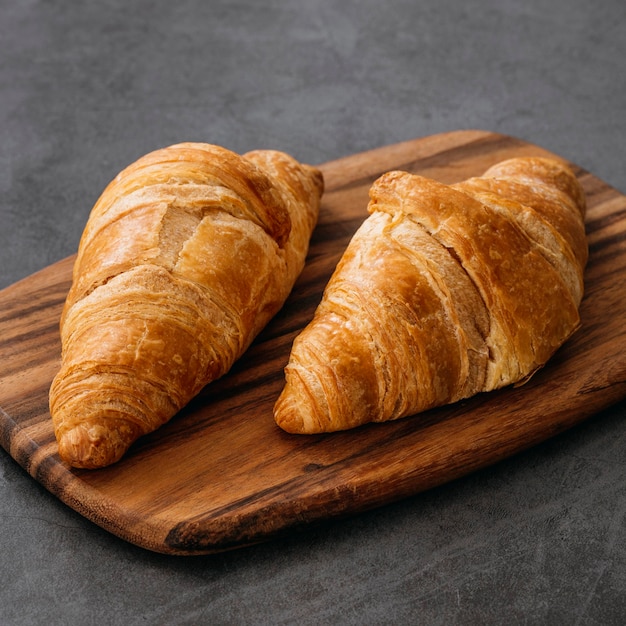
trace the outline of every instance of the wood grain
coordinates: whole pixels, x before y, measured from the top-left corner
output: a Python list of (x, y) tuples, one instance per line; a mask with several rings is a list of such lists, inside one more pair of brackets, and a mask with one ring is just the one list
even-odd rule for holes
[(287, 435), (274, 425), (271, 409), (283, 385), (283, 369), (295, 334), (310, 320), (328, 279), (354, 231), (365, 217), (369, 186), (384, 170), (403, 169), (450, 183), (478, 174), (494, 163), (511, 156), (551, 153), (517, 139), (482, 131), (457, 131), (389, 146), (322, 164), (327, 189), (305, 269), (286, 305), (228, 375), (208, 387), (168, 425), (137, 443), (120, 463), (98, 471), (71, 470), (59, 461), (48, 410), (48, 387), (60, 363), (59, 316), (69, 286), (73, 258), (65, 259), (0, 292), (0, 444), (28, 473), (69, 506), (117, 536), (150, 550), (172, 554), (202, 554), (240, 547), (332, 517), (350, 515), (428, 489), (514, 454), (554, 435), (626, 397), (626, 301), (626, 198), (591, 174), (573, 165), (588, 195), (587, 229), (590, 249), (585, 298), (581, 306), (582, 328), (526, 386), (498, 391), (392, 423), (371, 424), (349, 432), (311, 436)]

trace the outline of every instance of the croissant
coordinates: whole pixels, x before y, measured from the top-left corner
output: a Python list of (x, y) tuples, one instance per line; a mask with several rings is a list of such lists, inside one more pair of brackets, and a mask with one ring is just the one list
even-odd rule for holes
[(92, 210), (83, 233), (73, 271), (73, 281), (61, 315), (62, 364), (50, 387), (50, 410), (61, 459), (75, 467), (98, 468), (118, 461), (136, 439), (164, 424), (210, 382), (224, 375), (284, 302), (303, 267), (311, 234), (318, 216), (323, 179), (320, 171), (278, 151), (254, 151), (241, 156), (216, 145), (183, 142), (148, 154), (123, 170), (106, 188)]
[(317, 433), (348, 429), (365, 423), (392, 420), (528, 379), (581, 325), (578, 310), (583, 294), (583, 274), (588, 252), (584, 226), (585, 195), (573, 172), (559, 161), (542, 158), (514, 158), (491, 167), (484, 175), (450, 186), (416, 175), (398, 171), (384, 173), (370, 188), (369, 215), (353, 237), (330, 280), (311, 322), (295, 339), (285, 371), (285, 385), (274, 407), (275, 422), (289, 433)]

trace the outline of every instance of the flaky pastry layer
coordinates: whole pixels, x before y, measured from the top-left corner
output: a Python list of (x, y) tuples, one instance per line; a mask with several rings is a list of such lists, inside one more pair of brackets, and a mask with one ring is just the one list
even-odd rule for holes
[(527, 379), (580, 327), (578, 310), (583, 294), (583, 274), (588, 252), (584, 226), (585, 195), (573, 172), (558, 160), (539, 158), (509, 159), (489, 169), (484, 175), (451, 186), (398, 170), (383, 174), (370, 188), (369, 216), (355, 234), (329, 282), (313, 319), (295, 340), (285, 372), (286, 384), (273, 410), (278, 426), (291, 433), (314, 433), (343, 430), (366, 423), (394, 420)]
[(241, 156), (218, 146), (201, 143), (183, 143), (150, 153), (126, 168), (112, 181), (95, 204), (83, 232), (73, 272), (73, 281), (61, 318), (62, 365), (50, 388), (50, 407), (61, 458), (74, 467), (100, 468), (117, 461), (137, 438), (163, 425), (207, 384), (226, 373), (286, 299), (303, 267), (324, 186), (321, 172), (281, 152), (256, 150)]

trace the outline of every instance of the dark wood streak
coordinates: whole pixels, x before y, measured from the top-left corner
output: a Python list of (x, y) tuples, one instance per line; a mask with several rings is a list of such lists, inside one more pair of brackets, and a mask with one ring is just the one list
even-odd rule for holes
[(581, 308), (582, 327), (526, 385), (485, 394), (393, 423), (368, 425), (350, 432), (311, 436), (287, 435), (273, 424), (272, 407), (283, 385), (283, 373), (292, 341), (314, 313), (325, 285), (350, 238), (365, 218), (369, 184), (388, 169), (405, 169), (450, 183), (478, 174), (498, 160), (522, 154), (549, 155), (545, 150), (510, 137), (479, 131), (460, 131), (393, 145), (321, 165), (327, 182), (319, 223), (313, 236), (306, 266), (286, 303), (227, 375), (210, 385), (164, 427), (138, 441), (120, 463), (99, 471), (71, 470), (59, 461), (47, 404), (48, 386), (59, 365), (58, 321), (71, 278), (72, 256), (0, 292), (0, 444), (37, 480), (72, 508), (117, 536), (148, 549), (169, 554), (202, 554), (236, 548), (391, 502), (474, 471), (550, 438), (626, 396), (626, 342), (624, 288), (626, 281), (626, 198), (582, 168), (573, 166), (587, 192), (589, 206), (586, 224), (591, 248), (585, 295)]
[(0, 405), (0, 444), (6, 451), (10, 453), (11, 442), (13, 439), (14, 431), (19, 428), (18, 424), (13, 419), (10, 414), (8, 414)]
[[(9, 349), (13, 346), (21, 346), (25, 343), (31, 342), (38, 344), (40, 350), (44, 352), (46, 346), (48, 349), (47, 356), (48, 360), (50, 356), (49, 348), (53, 347), (56, 348), (59, 343), (57, 336), (59, 329), (58, 323), (52, 323), (18, 333), (8, 338), (7, 337), (0, 339), (0, 349)], [(6, 370), (5, 375), (11, 371)], [(1, 323), (8, 320), (2, 320)]]
[[(595, 229), (586, 231), (590, 240), (588, 245), (590, 257), (588, 263), (588, 267), (602, 262), (607, 252), (610, 256), (613, 252), (610, 248), (620, 245), (624, 238), (624, 234), (621, 232), (612, 233), (608, 232), (607, 224), (603, 223), (597, 220)], [(591, 239), (591, 234), (596, 235)]]

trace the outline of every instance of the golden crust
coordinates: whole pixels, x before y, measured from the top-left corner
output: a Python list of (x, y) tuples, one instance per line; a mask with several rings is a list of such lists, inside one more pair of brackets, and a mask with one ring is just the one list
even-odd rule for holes
[(94, 206), (81, 239), (71, 287), (61, 319), (62, 366), (50, 389), (50, 407), (61, 458), (75, 467), (102, 467), (118, 460), (138, 437), (160, 427), (206, 385), (225, 373), (284, 302), (303, 266), (324, 186), (321, 172), (278, 151), (257, 151), (240, 156), (215, 145), (185, 143), (154, 151), (126, 168), (110, 184)]
[(372, 185), (368, 209), (371, 214), (355, 234), (329, 283), (313, 320), (295, 340), (285, 373), (286, 383), (274, 409), (277, 424), (287, 432), (308, 433), (341, 430), (368, 422), (396, 419), (526, 379), (542, 366), (579, 326), (578, 308), (583, 293), (583, 270), (588, 255), (583, 220), (585, 208), (584, 192), (570, 169), (559, 162), (548, 159), (511, 159), (490, 169), (484, 176), (450, 186), (416, 175), (395, 171), (384, 174)]

